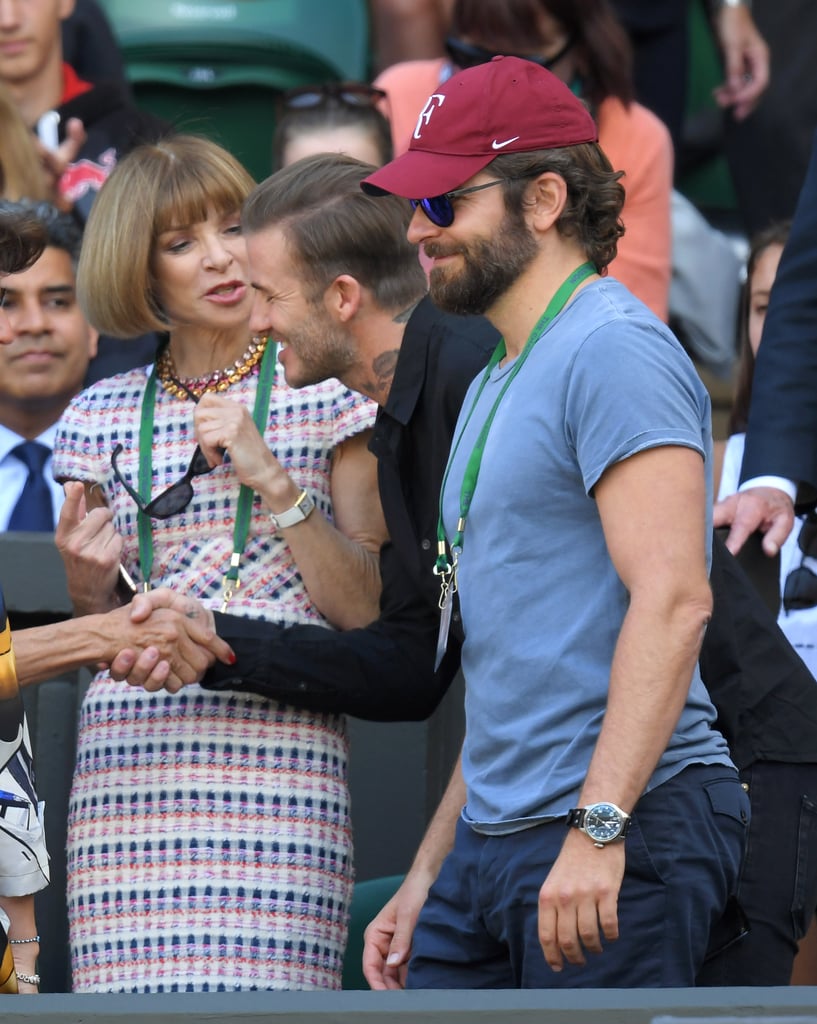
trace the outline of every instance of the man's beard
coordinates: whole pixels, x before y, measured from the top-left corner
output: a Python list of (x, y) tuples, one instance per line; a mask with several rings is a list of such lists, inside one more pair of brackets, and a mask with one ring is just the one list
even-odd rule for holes
[(303, 322), (283, 339), (285, 344), (291, 345), (291, 350), (297, 361), (297, 365), (291, 369), (292, 379), (287, 373), (287, 383), (292, 387), (299, 388), (342, 376), (355, 362), (355, 349), (347, 336), (340, 331), (317, 302), (310, 306), (309, 313)]
[(461, 315), (484, 314), (515, 282), (537, 255), (537, 247), (521, 213), (507, 213), (495, 235), (489, 239), (482, 239), (448, 249), (433, 242), (426, 244), (425, 252), (430, 257), (457, 254), (462, 257), (463, 265), (458, 271), (448, 267), (433, 268), (430, 275), (430, 296), (437, 306), (444, 311)]

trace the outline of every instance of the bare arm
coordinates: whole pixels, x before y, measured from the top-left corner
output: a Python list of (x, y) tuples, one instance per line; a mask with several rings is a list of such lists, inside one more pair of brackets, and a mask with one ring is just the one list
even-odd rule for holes
[(460, 755), (439, 806), (427, 829), (410, 869), (399, 889), (368, 926), (366, 930), (363, 958), (364, 974), (371, 988), (377, 990), (404, 988), (414, 929), (422, 906), (445, 858), (453, 846), (456, 825), (465, 802), (465, 787), (462, 775)]
[[(705, 481), (703, 461), (697, 452), (683, 447), (659, 447), (635, 455), (611, 467), (600, 479), (595, 494), (610, 557), (631, 598), (611, 665), (608, 702), (601, 731), (580, 795), (580, 806), (606, 799), (631, 812), (668, 743), (685, 701), (712, 605), (705, 560)], [(583, 949), (598, 953), (602, 950), (599, 928), (608, 941), (618, 937), (617, 900), (624, 872), (624, 843), (598, 849), (584, 833), (571, 829), (539, 895), (539, 936), (548, 964), (560, 971), (564, 960), (578, 964), (584, 963)]]
[[(217, 657), (228, 664), (234, 657), (230, 647), (216, 635), (211, 613), (192, 598), (178, 596), (175, 600), (168, 598), (165, 607), (158, 607), (145, 621), (134, 621), (130, 607), (125, 606), (103, 614), (92, 614), (52, 624), (15, 631), (13, 637), (18, 680), (21, 686), (37, 683), (90, 664), (111, 663), (126, 649), (133, 661), (144, 655), (157, 666), (162, 661), (166, 664), (159, 672), (178, 687), (198, 679)], [(163, 591), (156, 591), (156, 606), (162, 599)]]
[(743, 4), (736, 6), (722, 5), (714, 17), (714, 26), (723, 57), (725, 82), (715, 90), (715, 98), (720, 106), (731, 109), (736, 120), (743, 120), (754, 110), (762, 94), (768, 86), (770, 73), (770, 56), (768, 46), (758, 30), (748, 6)]
[[(8, 939), (31, 939), (37, 936), (34, 900), (34, 894), (22, 896), (10, 897), (0, 897), (0, 907), (9, 919)], [(36, 975), (36, 964), (39, 953), (39, 942), (18, 942), (11, 945), (15, 970), (30, 976)], [(38, 990), (37, 986), (18, 979), (18, 990), (20, 994), (35, 994)]]
[[(369, 432), (364, 432), (339, 445), (333, 453), (331, 484), (334, 525), (316, 509), (307, 519), (282, 531), (314, 606), (335, 626), (344, 629), (366, 625), (378, 617), (380, 585), (378, 555), (386, 534), (376, 481), (376, 460), (367, 449)], [(211, 465), (221, 461), (220, 448), (227, 450), (240, 480), (261, 495), (271, 511), (281, 513), (294, 505), (302, 490), (267, 447), (246, 407), (223, 396), (207, 394), (198, 403), (195, 415), (198, 440)]]

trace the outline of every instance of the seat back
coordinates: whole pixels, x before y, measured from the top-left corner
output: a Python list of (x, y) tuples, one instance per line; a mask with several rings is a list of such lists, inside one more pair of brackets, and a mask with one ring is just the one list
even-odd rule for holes
[(270, 173), (271, 142), (274, 129), (276, 96), (283, 90), (322, 81), (369, 80), (369, 21), (366, 0), (213, 0), (103, 0), (105, 8), (120, 45), (137, 104), (169, 122), (176, 128), (210, 136), (234, 153), (258, 180)]

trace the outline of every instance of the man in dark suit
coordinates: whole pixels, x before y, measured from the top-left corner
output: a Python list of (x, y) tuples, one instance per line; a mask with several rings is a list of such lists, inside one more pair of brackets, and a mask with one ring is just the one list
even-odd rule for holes
[(804, 511), (817, 502), (817, 280), (817, 135), (807, 173), (772, 291), (757, 360), (741, 478), (741, 490), (715, 506), (715, 526), (731, 525), (727, 546), (736, 553), (756, 529), (764, 533), (763, 548), (769, 556), (775, 555), (793, 527), (795, 506)]

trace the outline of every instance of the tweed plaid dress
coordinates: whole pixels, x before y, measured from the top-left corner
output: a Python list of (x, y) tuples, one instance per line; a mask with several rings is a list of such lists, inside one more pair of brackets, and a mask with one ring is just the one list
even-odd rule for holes
[[(146, 692), (100, 674), (92, 682), (81, 709), (76, 766), (70, 801), (68, 841), (68, 896), (74, 989), (83, 992), (139, 992), (339, 988), (353, 878), (345, 722), (343, 717), (307, 712), (249, 694), (206, 691), (193, 684), (176, 694)], [(122, 443), (119, 470), (137, 486), (140, 409), (148, 371), (143, 367), (97, 383), (74, 400), (64, 416), (53, 459), (57, 478), (99, 482), (125, 542), (123, 561), (133, 577), (141, 582), (135, 504), (113, 477), (110, 461), (115, 444)], [(265, 439), (296, 483), (308, 489), (321, 513), (331, 518), (330, 475), (333, 447), (373, 424), (375, 406), (333, 381), (294, 391), (277, 371)], [(184, 512), (155, 525), (152, 582), (191, 594), (213, 609), (221, 606), (221, 581), (230, 560), (239, 483), (229, 462), (194, 480), (195, 498)], [(309, 598), (284, 541), (272, 533), (267, 512), (257, 495), (242, 563), (241, 587), (230, 603), (230, 612), (282, 624), (324, 622)], [(159, 493), (183, 475), (195, 446), (192, 402), (169, 395), (159, 386), (155, 406), (152, 494)], [(258, 378), (257, 371), (225, 393), (252, 409)]]

